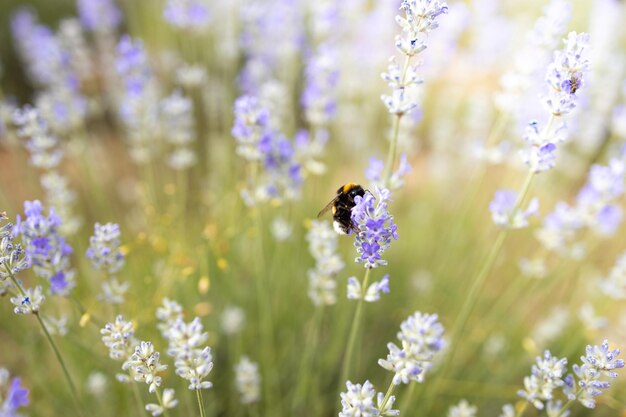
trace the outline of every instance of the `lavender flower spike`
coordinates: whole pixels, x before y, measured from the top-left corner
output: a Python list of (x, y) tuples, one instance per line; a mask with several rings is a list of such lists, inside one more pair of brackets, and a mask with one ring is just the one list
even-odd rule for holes
[(354, 262), (363, 263), (366, 268), (374, 268), (381, 265), (386, 265), (387, 261), (381, 258), (381, 254), (390, 247), (392, 239), (398, 240), (397, 227), (393, 221), (393, 216), (388, 213), (389, 190), (381, 187), (376, 187), (375, 191), (378, 196), (378, 202), (372, 193), (368, 192), (362, 197), (358, 196), (355, 199), (355, 205), (352, 209), (352, 221), (356, 226), (358, 230), (354, 244), (359, 255)]
[[(372, 383), (366, 380), (363, 384), (357, 384), (347, 381), (346, 384), (347, 391), (340, 394), (341, 398), (342, 410), (339, 414), (339, 417), (357, 417), (399, 416), (399, 410), (395, 410), (391, 409), (392, 405), (395, 400), (395, 396), (391, 396), (388, 401), (383, 410), (380, 409), (383, 399), (383, 393), (377, 393)], [(378, 401), (373, 401), (376, 396)]]
[(532, 215), (537, 215), (539, 206), (538, 198), (533, 198), (530, 202), (528, 208), (524, 211), (516, 207), (518, 195), (514, 190), (497, 190), (495, 196), (488, 207), (491, 212), (493, 220), (495, 224), (506, 228), (523, 228), (528, 226), (528, 218)]
[(439, 323), (437, 314), (424, 314), (420, 312), (416, 312), (401, 324), (401, 330), (398, 334), (398, 338), (401, 342), (402, 348), (400, 348), (393, 343), (388, 344), (389, 353), (386, 358), (378, 361), (379, 365), (395, 373), (392, 382), (395, 386), (401, 383), (407, 384), (411, 381), (423, 382), (427, 371), (432, 367), (432, 361), (436, 354), (444, 348), (445, 344), (443, 339), (444, 327)]
[(0, 367), (0, 415), (3, 417), (14, 417), (22, 414), (17, 412), (19, 408), (29, 405), (29, 390), (23, 387), (21, 383), (21, 379), (17, 377), (10, 379), (10, 373), (5, 369)]

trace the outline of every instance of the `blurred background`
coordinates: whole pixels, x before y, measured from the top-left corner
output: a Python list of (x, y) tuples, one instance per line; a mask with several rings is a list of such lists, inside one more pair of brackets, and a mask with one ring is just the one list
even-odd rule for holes
[[(135, 324), (137, 339), (152, 341), (169, 367), (163, 374), (164, 386), (174, 388), (180, 405), (168, 411), (173, 416), (198, 414), (195, 397), (166, 354), (167, 342), (157, 327), (156, 311), (166, 297), (181, 304), (185, 321), (200, 317), (213, 352), (212, 387), (204, 396), (208, 416), (331, 416), (340, 410), (340, 370), (357, 301), (346, 299), (346, 278), (364, 273), (350, 236), (338, 236), (335, 251), (344, 266), (331, 274), (331, 300), (321, 302), (310, 273), (316, 264), (308, 237), (317, 215), (343, 183), (356, 182), (373, 191), (377, 180), (370, 170), (385, 159), (393, 136), (410, 169), (398, 180), (389, 207), (400, 236), (383, 255), (389, 264), (372, 270), (372, 280), (389, 273), (390, 293), (365, 305), (350, 380), (361, 383), (368, 378), (383, 394), (393, 375), (379, 366), (404, 319), (417, 310), (437, 314), (446, 330), (454, 329), (474, 281), (501, 231), (493, 222), (488, 208), (497, 188), (520, 190), (528, 169), (519, 157), (528, 121), (548, 119), (541, 101), (547, 65), (569, 31), (590, 33), (589, 68), (575, 112), (567, 118), (568, 140), (559, 147), (556, 169), (537, 175), (529, 195), (538, 198), (541, 207), (528, 228), (510, 232), (453, 347), (434, 364), (424, 383), (396, 389), (401, 415), (443, 415), (463, 398), (478, 407), (478, 415), (498, 415), (506, 402), (522, 406), (518, 394), (536, 356), (546, 349), (577, 364), (586, 346), (610, 339), (612, 347), (626, 347), (626, 272), (624, 228), (622, 223), (626, 128), (626, 35), (623, 27), (626, 5), (618, 0), (526, 1), (450, 1), (448, 13), (438, 17), (439, 27), (424, 35), (429, 47), (414, 59), (423, 82), (409, 92), (418, 107), (397, 120), (379, 99), (391, 91), (382, 77), (394, 54), (401, 65), (405, 58), (395, 49), (400, 1), (266, 0), (147, 1), (131, 0), (25, 1), (3, 0), (0, 5), (0, 206), (11, 222), (24, 217), (24, 201), (39, 200), (63, 222), (58, 231), (74, 251), (67, 257), (76, 278), (71, 294), (54, 295), (31, 268), (18, 277), (30, 286), (43, 283), (47, 298), (42, 309), (76, 384), (85, 416), (138, 415), (134, 403), (155, 401), (142, 384), (137, 392), (114, 378), (121, 369), (101, 341), (100, 329), (120, 314)], [(10, 290), (0, 298), (0, 363), (32, 391), (24, 415), (51, 416), (74, 412), (71, 397), (53, 353), (32, 316), (14, 316)], [(119, 224), (125, 266), (115, 274), (97, 269), (86, 255), (96, 222)], [(602, 175), (588, 176), (593, 166), (611, 166), (611, 200), (586, 217), (575, 210), (585, 187)], [(626, 416), (626, 385), (621, 374), (593, 411), (574, 404), (570, 415)], [(248, 403), (242, 399), (234, 367), (244, 355), (260, 365), (260, 397)], [(269, 125), (277, 162), (260, 164), (248, 141)], [(37, 109), (34, 134), (23, 111), (28, 104)], [(576, 217), (576, 225), (567, 230), (564, 211)], [(609, 224), (597, 221), (599, 211), (610, 217)], [(528, 406), (526, 416), (545, 413)], [(332, 222), (330, 213), (318, 220)]]

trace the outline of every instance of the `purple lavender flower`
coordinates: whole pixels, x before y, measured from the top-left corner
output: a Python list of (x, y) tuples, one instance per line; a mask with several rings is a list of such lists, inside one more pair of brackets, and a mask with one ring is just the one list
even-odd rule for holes
[(29, 405), (29, 390), (25, 388), (21, 385), (21, 380), (18, 376), (10, 380), (9, 372), (5, 368), (0, 368), (0, 416), (5, 417), (16, 417), (21, 414), (17, 412), (19, 408)]
[(120, 98), (119, 115), (127, 131), (127, 136), (130, 148), (130, 156), (137, 164), (144, 164), (151, 160), (157, 152), (158, 147), (155, 142), (159, 137), (159, 102), (160, 94), (157, 82), (153, 75), (148, 57), (142, 42), (125, 35), (120, 40), (117, 46), (117, 53), (115, 63), (117, 71), (124, 84), (125, 88)]
[(205, 30), (210, 22), (210, 14), (206, 2), (202, 0), (168, 0), (163, 11), (163, 15), (166, 21), (176, 28), (197, 31)]
[(378, 197), (378, 201), (371, 192), (366, 192), (363, 197), (357, 196), (355, 199), (355, 205), (352, 209), (351, 220), (358, 230), (354, 244), (359, 255), (355, 260), (356, 262), (363, 263), (366, 268), (374, 268), (381, 265), (386, 265), (388, 261), (381, 259), (381, 254), (389, 248), (392, 239), (397, 240), (398, 236), (397, 231), (397, 227), (393, 221), (393, 216), (388, 213), (389, 190), (377, 186), (375, 189)]
[(60, 220), (51, 208), (47, 217), (43, 215), (43, 208), (40, 201), (25, 201), (24, 208), (26, 218), (22, 221), (19, 217), (14, 233), (22, 236), (26, 252), (32, 263), (33, 268), (36, 274), (49, 282), (51, 293), (64, 296), (68, 295), (70, 290), (75, 287), (74, 272), (70, 267), (69, 260), (72, 250), (63, 237), (59, 234)]
[(259, 201), (293, 199), (298, 197), (303, 180), (301, 165), (296, 160), (296, 154), (291, 141), (271, 127), (269, 121), (269, 113), (261, 102), (255, 96), (242, 96), (235, 103), (235, 121), (232, 133), (237, 142), (237, 153), (248, 161), (261, 163), (263, 168), (263, 175), (255, 179), (254, 189), (244, 190), (243, 198), (250, 204)]
[(551, 113), (557, 116), (568, 115), (576, 106), (577, 97), (576, 93), (584, 86), (584, 73), (588, 70), (589, 62), (586, 57), (589, 44), (589, 35), (585, 33), (578, 34), (575, 32), (570, 32), (565, 42), (565, 49), (555, 52), (553, 61), (548, 67), (546, 75), (546, 81), (551, 88), (543, 99)]
[(489, 207), (493, 220), (496, 225), (514, 229), (519, 228), (523, 228), (528, 226), (528, 218), (532, 215), (537, 215), (539, 206), (538, 199), (534, 198), (531, 200), (526, 210), (522, 211), (519, 207), (516, 207), (518, 196), (517, 192), (510, 190), (498, 190), (495, 194), (494, 199), (490, 202)]
[(242, 96), (236, 100), (234, 107), (235, 122), (231, 132), (237, 141), (237, 154), (250, 161), (258, 160), (262, 157), (259, 148), (259, 144), (269, 132), (269, 112), (262, 106), (257, 98), (252, 96)]
[(110, 33), (114, 32), (121, 22), (122, 18), (122, 14), (115, 4), (114, 0), (77, 0), (78, 11), (82, 25), (87, 29), (95, 32), (106, 33)]
[(336, 108), (335, 88), (339, 80), (339, 73), (337, 61), (334, 50), (328, 45), (320, 45), (313, 56), (309, 60), (305, 72), (305, 86), (302, 94), (301, 101), (307, 120), (312, 126), (325, 128), (334, 115)]
[[(401, 153), (398, 168), (391, 175), (389, 182), (389, 190), (395, 190), (404, 187), (404, 177), (412, 171), (412, 167), (408, 162), (406, 154)], [(370, 163), (365, 172), (365, 176), (374, 187), (379, 186), (383, 186), (383, 177), (384, 165), (383, 161), (376, 158), (371, 158)]]
[(339, 413), (339, 417), (353, 417), (357, 416), (362, 417), (397, 416), (400, 414), (399, 410), (392, 409), (392, 406), (395, 401), (395, 396), (391, 396), (388, 401), (384, 406), (384, 409), (381, 409), (384, 396), (382, 393), (377, 393), (372, 383), (366, 380), (363, 384), (354, 384), (348, 380), (346, 383), (346, 392), (340, 393), (342, 407), (342, 411)]
[(549, 64), (546, 75), (547, 91), (543, 97), (543, 101), (550, 113), (550, 120), (545, 127), (540, 128), (538, 122), (532, 121), (527, 128), (524, 137), (529, 146), (521, 152), (523, 161), (530, 167), (531, 171), (536, 173), (548, 170), (555, 166), (555, 159), (556, 143), (566, 140), (566, 124), (560, 123), (556, 128), (552, 127), (554, 120), (570, 113), (575, 108), (578, 97), (577, 93), (584, 85), (584, 75), (590, 65), (587, 56), (589, 37), (586, 33), (577, 34), (571, 31), (566, 39), (564, 49), (555, 51), (553, 61)]

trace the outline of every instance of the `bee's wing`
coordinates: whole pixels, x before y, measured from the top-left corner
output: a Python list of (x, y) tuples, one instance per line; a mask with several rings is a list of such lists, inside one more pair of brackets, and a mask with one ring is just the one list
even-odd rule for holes
[(330, 210), (334, 205), (340, 196), (342, 194), (339, 194), (334, 198), (321, 210), (319, 212), (317, 215), (318, 218)]

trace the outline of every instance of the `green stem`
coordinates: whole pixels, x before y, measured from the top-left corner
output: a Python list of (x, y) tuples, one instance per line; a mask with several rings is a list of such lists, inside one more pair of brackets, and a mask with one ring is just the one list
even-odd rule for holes
[[(394, 120), (394, 124), (390, 147), (388, 152), (387, 159), (385, 167), (385, 173), (384, 177), (386, 187), (390, 187), (389, 186), (390, 179), (393, 172), (393, 168), (395, 165), (397, 157), (397, 145), (399, 133), (400, 123), (404, 113), (397, 113)], [(411, 57), (407, 55), (405, 59), (401, 80), (401, 86), (405, 84), (407, 71), (410, 63)]]
[(206, 414), (203, 402), (201, 390), (197, 389), (196, 390), (196, 396), (201, 417), (205, 417), (207, 415)]
[(71, 378), (67, 368), (59, 350), (51, 336), (48, 330), (38, 312), (34, 313), (34, 314), (38, 321), (55, 354), (56, 357), (62, 368), (66, 381), (68, 384), (79, 415), (83, 416), (82, 410), (80, 404), (79, 399), (76, 388)]
[(138, 385), (139, 384), (135, 381), (132, 382), (133, 390), (133, 395), (138, 411), (137, 417), (138, 416), (144, 415), (145, 409), (139, 390)]
[[(61, 366), (75, 404), (77, 410), (80, 416), (83, 416), (83, 414), (76, 388), (71, 378), (61, 354), (50, 334), (39, 313), (40, 312), (33, 312), (39, 323), (54, 352), (57, 359)], [(5, 264), (5, 269), (8, 273), (13, 283), (24, 298), (27, 294), (9, 267)]]
[(344, 356), (344, 360), (341, 373), (340, 384), (342, 384), (346, 382), (348, 375), (350, 371), (354, 347), (361, 319), (363, 306), (364, 298), (368, 283), (371, 268), (367, 268), (361, 285), (362, 295), (360, 299), (358, 300), (356, 309), (352, 323), (347, 346)]
[(381, 404), (379, 407), (379, 411), (382, 413), (384, 409), (392, 395), (396, 385), (392, 382), (389, 387)]

